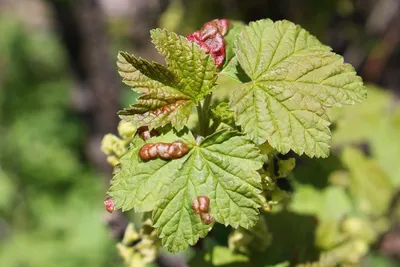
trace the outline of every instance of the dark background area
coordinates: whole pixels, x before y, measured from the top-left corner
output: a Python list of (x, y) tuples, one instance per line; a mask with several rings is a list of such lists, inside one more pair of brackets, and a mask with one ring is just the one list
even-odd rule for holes
[(131, 52), (150, 60), (161, 60), (150, 41), (149, 30), (160, 26), (185, 35), (201, 27), (204, 22), (217, 18), (225, 18), (247, 22), (265, 18), (290, 20), (301, 25), (344, 57), (346, 62), (351, 63), (366, 82), (377, 84), (394, 93), (397, 98), (400, 94), (400, 0), (392, 0), (170, 0), (0, 0), (0, 266), (8, 267), (27, 266), (97, 266), (116, 266), (121, 263), (114, 245), (123, 232), (125, 220), (120, 213), (106, 214), (102, 202), (112, 173), (99, 147), (104, 134), (116, 132), (119, 119), (115, 112), (133, 102), (135, 96), (119, 79), (115, 63), (118, 50)]

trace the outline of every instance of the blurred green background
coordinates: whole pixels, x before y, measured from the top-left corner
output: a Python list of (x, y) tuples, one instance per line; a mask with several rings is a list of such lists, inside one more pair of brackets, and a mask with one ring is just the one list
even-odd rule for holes
[[(294, 175), (299, 182), (297, 198), (308, 196), (300, 193), (309, 184), (324, 189), (338, 158), (342, 157), (340, 165), (364, 179), (370, 180), (371, 170), (379, 169), (378, 181), (386, 175), (396, 193), (400, 184), (400, 109), (396, 100), (400, 93), (400, 1), (392, 0), (151, 0), (0, 0), (0, 267), (93, 266), (124, 266), (115, 247), (116, 240), (121, 237), (125, 225), (121, 214), (107, 215), (104, 210), (103, 201), (111, 172), (100, 149), (100, 141), (105, 133), (116, 132), (118, 119), (115, 111), (133, 102), (136, 96), (119, 81), (115, 64), (118, 50), (129, 51), (147, 59), (161, 60), (150, 42), (149, 29), (163, 27), (181, 34), (186, 34), (200, 28), (203, 23), (215, 18), (225, 18), (247, 22), (263, 18), (288, 19), (301, 25), (345, 57), (346, 62), (353, 64), (365, 81), (371, 83), (368, 102), (355, 109), (335, 112), (334, 153), (330, 159), (323, 161), (299, 160), (300, 164)], [(373, 250), (364, 261), (364, 266), (400, 266), (396, 258), (400, 257), (400, 232), (399, 215), (393, 212), (389, 231), (374, 244)], [(374, 185), (362, 192), (365, 198), (382, 198)], [(290, 252), (281, 252), (275, 259), (290, 259)], [(160, 259), (159, 266), (185, 266), (167, 262)], [(301, 213), (310, 207), (294, 207)], [(355, 144), (358, 150), (344, 149)], [(299, 237), (298, 242), (313, 242)], [(294, 244), (282, 242), (288, 249)], [(395, 197), (382, 204), (390, 201), (396, 207)], [(275, 226), (271, 217), (272, 230), (282, 226)], [(288, 221), (298, 219), (287, 216)]]

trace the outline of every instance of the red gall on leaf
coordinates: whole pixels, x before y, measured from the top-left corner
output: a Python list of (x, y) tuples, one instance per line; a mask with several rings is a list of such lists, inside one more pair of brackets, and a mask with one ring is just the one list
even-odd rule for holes
[(210, 201), (208, 197), (204, 196), (198, 196), (198, 197), (194, 199), (192, 203), (192, 207), (194, 211), (197, 215), (200, 215), (200, 217), (203, 223), (208, 224), (210, 224), (214, 222), (214, 220), (212, 217), (209, 213), (209, 207)]
[(200, 215), (202, 222), (208, 225), (209, 224), (213, 223), (214, 221), (213, 217), (208, 213), (201, 213)]
[(197, 198), (193, 200), (192, 205), (192, 207), (193, 209), (196, 214), (207, 213), (209, 212), (209, 205), (210, 201), (208, 197), (204, 196), (198, 196)]
[(114, 201), (111, 197), (107, 197), (104, 199), (104, 203), (106, 210), (110, 213), (112, 213), (115, 209), (115, 205)]
[(152, 129), (150, 132), (148, 126), (142, 126), (137, 129), (137, 134), (139, 134), (142, 139), (146, 141), (147, 140), (154, 136), (157, 136), (158, 134), (157, 130)]
[(139, 157), (144, 161), (152, 160), (158, 158), (158, 157), (162, 159), (175, 159), (183, 157), (184, 155), (188, 153), (189, 149), (189, 148), (185, 143), (178, 141), (177, 142), (169, 143), (161, 143), (147, 144), (143, 145), (139, 152)]
[(226, 54), (226, 48), (225, 50), (226, 43), (223, 37), (228, 33), (229, 28), (229, 24), (228, 20), (224, 19), (220, 20), (216, 19), (209, 22), (205, 23), (201, 29), (193, 33), (186, 36), (189, 41), (197, 43), (206, 53), (211, 55), (214, 60), (216, 65), (220, 68), (223, 64), (225, 60)]

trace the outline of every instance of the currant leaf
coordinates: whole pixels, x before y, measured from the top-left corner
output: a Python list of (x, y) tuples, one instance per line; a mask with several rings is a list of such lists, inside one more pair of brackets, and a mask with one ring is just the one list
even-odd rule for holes
[(121, 111), (119, 113), (123, 119), (133, 121), (136, 127), (147, 125), (150, 129), (154, 128), (161, 127), (171, 122), (174, 127), (179, 130), (186, 124), (192, 110), (196, 104), (212, 91), (217, 77), (216, 66), (212, 58), (208, 55), (196, 44), (192, 44), (184, 37), (165, 30), (156, 29), (151, 31), (153, 42), (160, 53), (166, 57), (167, 66), (155, 62), (151, 63), (124, 52), (119, 52), (117, 66), (118, 64), (120, 74), (127, 85), (132, 86), (135, 91), (142, 94), (138, 99), (138, 103), (133, 105), (129, 108)]
[(243, 29), (236, 40), (235, 52), (238, 62), (251, 81), (243, 83), (241, 87), (232, 94), (229, 105), (235, 110), (236, 121), (255, 143), (261, 144), (267, 141), (276, 149), (284, 155), (291, 149), (298, 154), (306, 154), (311, 157), (327, 157), (329, 153), (331, 134), (328, 127), (330, 123), (329, 119), (325, 112), (326, 108), (361, 102), (366, 96), (366, 91), (361, 78), (357, 76), (352, 66), (344, 63), (342, 57), (332, 52), (330, 48), (321, 44), (316, 38), (300, 27), (288, 21), (272, 21), (267, 19), (251, 23)]
[(232, 125), (235, 126), (234, 119), (234, 114), (232, 110), (230, 110), (229, 105), (227, 102), (221, 102), (221, 103), (216, 106), (216, 107), (212, 109), (212, 113), (215, 118), (228, 125)]
[[(171, 160), (164, 160), (159, 158), (146, 162), (142, 161), (138, 155), (140, 148), (146, 143), (138, 138), (132, 143), (130, 151), (121, 159), (121, 170), (114, 176), (111, 187), (108, 193), (114, 200), (116, 209), (128, 210), (133, 208), (137, 211), (149, 211), (154, 209), (153, 214), (154, 227), (158, 228), (159, 236), (169, 251), (176, 252), (186, 249), (188, 245), (194, 245), (200, 237), (204, 237), (212, 227), (208, 222), (216, 221), (236, 228), (240, 226), (246, 228), (255, 225), (258, 219), (258, 209), (260, 205), (261, 179), (256, 170), (262, 167), (262, 158), (258, 149), (249, 139), (234, 131), (222, 130), (206, 138), (198, 145), (190, 133), (183, 136), (169, 134), (149, 139), (147, 143), (183, 141), (190, 147), (190, 151), (182, 158)], [(193, 201), (200, 196), (209, 198), (209, 205), (206, 213), (197, 214), (193, 207)], [(208, 219), (199, 215), (210, 214)]]

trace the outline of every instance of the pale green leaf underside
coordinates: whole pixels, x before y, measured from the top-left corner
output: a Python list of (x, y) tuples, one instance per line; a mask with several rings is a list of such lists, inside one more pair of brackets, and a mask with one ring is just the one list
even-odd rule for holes
[(124, 83), (133, 87), (135, 91), (142, 94), (138, 99), (138, 103), (133, 105), (129, 108), (124, 110), (119, 113), (124, 119), (133, 121), (137, 127), (144, 125), (154, 128), (163, 126), (170, 122), (178, 129), (182, 129), (188, 119), (192, 109), (196, 103), (210, 93), (213, 87), (217, 77), (215, 63), (197, 44), (193, 44), (183, 37), (167, 31), (158, 29), (152, 31), (153, 42), (160, 53), (166, 57), (167, 67), (156, 62), (151, 63), (124, 52), (119, 53), (117, 62), (120, 74), (123, 78)]
[[(149, 211), (154, 209), (153, 213), (154, 227), (159, 228), (159, 234), (164, 244), (172, 252), (183, 250), (188, 246), (196, 243), (199, 237), (204, 237), (212, 227), (202, 223), (199, 216), (194, 213), (191, 206), (194, 199), (198, 196), (207, 196), (210, 200), (210, 214), (218, 222), (235, 227), (241, 226), (247, 228), (254, 225), (258, 218), (258, 208), (260, 204), (261, 180), (256, 170), (262, 167), (262, 161), (259, 151), (251, 141), (235, 132), (227, 131), (220, 131), (205, 139), (200, 145), (196, 145), (192, 136), (169, 138), (168, 141), (185, 138), (185, 142), (191, 144), (191, 150), (187, 155), (180, 159), (169, 161), (159, 159), (148, 162), (142, 162), (138, 157), (138, 151), (142, 144), (136, 143), (137, 148), (132, 147), (128, 154), (121, 159), (121, 170), (113, 179), (109, 194), (115, 201), (116, 207), (125, 210), (133, 208), (137, 211)], [(149, 139), (149, 142), (163, 141), (163, 137)]]
[(231, 96), (230, 103), (235, 112), (237, 122), (255, 143), (260, 144), (267, 141), (281, 153), (287, 153), (290, 149), (299, 154), (305, 153), (309, 156), (325, 157), (329, 154), (330, 142), (329, 119), (325, 113), (326, 108), (359, 102), (366, 98), (366, 91), (363, 85), (361, 78), (357, 76), (352, 66), (344, 63), (342, 57), (331, 52), (329, 47), (322, 45), (318, 40), (303, 29), (288, 21), (279, 21), (274, 23), (270, 20), (263, 20), (251, 23), (244, 29), (237, 39), (235, 49), (238, 61), (245, 72), (250, 77), (251, 81), (243, 84), (241, 88), (235, 91)]

